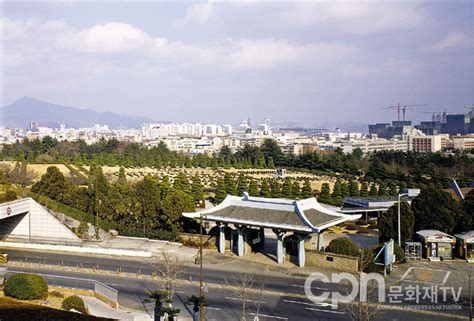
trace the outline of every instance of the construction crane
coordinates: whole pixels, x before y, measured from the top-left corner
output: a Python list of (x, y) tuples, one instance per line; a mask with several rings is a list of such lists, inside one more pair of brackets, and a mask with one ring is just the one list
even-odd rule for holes
[(400, 120), (400, 111), (402, 111), (403, 115), (403, 121), (405, 121), (406, 110), (409, 109), (411, 109), (413, 107), (421, 107), (428, 106), (427, 104), (423, 104), (407, 105), (401, 105), (399, 102), (397, 105), (393, 106), (388, 106), (388, 109), (396, 109), (397, 111), (398, 118), (397, 119), (399, 124)]

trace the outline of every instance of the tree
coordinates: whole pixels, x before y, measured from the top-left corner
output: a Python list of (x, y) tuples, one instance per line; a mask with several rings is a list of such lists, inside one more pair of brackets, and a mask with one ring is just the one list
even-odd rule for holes
[(378, 194), (378, 192), (377, 187), (375, 183), (372, 183), (370, 187), (370, 189), (368, 193), (369, 196), (377, 196)]
[(336, 180), (336, 181), (333, 187), (332, 197), (333, 201), (333, 204), (338, 205), (342, 205), (342, 194), (341, 185), (342, 185), (340, 180)]
[(197, 321), (199, 320), (200, 310), (201, 304), (204, 308), (205, 307), (208, 305), (206, 298), (204, 296), (200, 296), (192, 295), (187, 298), (187, 301), (188, 303), (193, 305), (193, 313), (194, 311), (193, 317), (193, 321)]
[(183, 212), (195, 212), (195, 204), (193, 199), (190, 195), (185, 193), (181, 191), (172, 191), (162, 200), (161, 205), (161, 210), (164, 215), (160, 215), (160, 221), (164, 223), (164, 227), (162, 224), (162, 228), (173, 232), (174, 235), (176, 235), (181, 227), (181, 218)]
[(413, 200), (411, 205), (415, 219), (415, 231), (426, 229), (434, 229), (442, 231), (446, 233), (451, 234), (455, 228), (459, 214), (457, 203), (449, 193), (433, 188), (428, 188), (421, 191), (420, 195)]
[(237, 193), (237, 191), (235, 183), (230, 173), (226, 172), (224, 175), (224, 181), (226, 193), (230, 195), (236, 195)]
[(388, 187), (387, 189), (387, 184), (384, 182), (382, 182), (379, 186), (378, 195), (381, 196), (388, 196), (389, 194)]
[(270, 198), (271, 196), (270, 186), (267, 179), (263, 179), (262, 183), (261, 184), (260, 191), (260, 195), (261, 197)]
[(41, 194), (55, 200), (62, 202), (65, 196), (69, 191), (72, 185), (69, 182), (59, 170), (56, 166), (50, 166), (45, 173), (38, 182), (33, 185), (31, 190), (36, 193)]
[(117, 183), (121, 185), (126, 185), (127, 183), (126, 175), (124, 167), (120, 167), (119, 171), (118, 180), (117, 178)]
[(397, 195), (398, 193), (397, 185), (394, 183), (396, 182), (390, 181), (388, 185), (388, 194), (392, 196)]
[[(379, 241), (380, 243), (388, 241), (392, 239), (396, 241), (398, 240), (398, 202), (390, 207), (387, 211), (382, 214), (379, 220), (378, 226), (379, 230)], [(407, 202), (400, 202), (400, 214), (401, 238), (402, 244), (407, 240), (411, 239), (414, 234), (414, 228), (415, 220), (413, 212), (410, 206)]]
[(471, 190), (466, 196), (464, 200), (460, 203), (460, 218), (456, 227), (456, 232), (462, 232), (467, 231), (474, 230), (474, 190)]
[(325, 251), (328, 252), (344, 255), (354, 256), (358, 256), (360, 251), (359, 247), (354, 243), (351, 239), (343, 237), (339, 237), (330, 241), (329, 245), (326, 247)]
[(292, 199), (294, 198), (293, 191), (293, 185), (290, 178), (288, 177), (286, 177), (282, 186), (281, 193), (284, 198)]
[(180, 172), (176, 177), (174, 180), (173, 184), (173, 188), (176, 190), (178, 190), (184, 192), (188, 194), (191, 194), (192, 191), (190, 183), (186, 175), (182, 172)]
[(358, 197), (360, 196), (359, 185), (356, 181), (352, 180), (348, 184), (349, 196), (354, 197)]
[[(242, 174), (238, 176), (237, 191), (237, 195), (239, 196), (243, 195), (243, 192), (245, 192), (249, 190), (248, 181), (246, 177)], [(259, 195), (255, 195), (253, 196), (257, 196)]]
[(330, 187), (328, 183), (323, 183), (321, 187), (321, 190), (318, 199), (319, 202), (326, 204), (332, 204), (332, 197), (330, 193)]
[(269, 139), (265, 139), (260, 147), (260, 149), (266, 160), (268, 165), (267, 167), (271, 168), (270, 164), (268, 164), (270, 160), (276, 164), (274, 165), (280, 166), (284, 158), (284, 155), (280, 148), (275, 140)]
[(203, 191), (204, 187), (198, 175), (195, 175), (192, 180), (192, 188), (191, 186), (192, 191), (192, 195), (195, 202), (197, 204), (203, 200), (204, 200), (204, 193)]
[(257, 182), (253, 179), (251, 179), (249, 185), (248, 192), (250, 196), (259, 196), (259, 191)]
[(214, 204), (217, 205), (221, 203), (225, 198), (227, 195), (225, 184), (223, 179), (219, 178), (221, 179), (218, 179), (216, 189), (214, 200)]
[(350, 196), (349, 184), (346, 182), (342, 183), (341, 184), (341, 196), (342, 198), (346, 198)]
[(154, 309), (154, 320), (156, 321), (160, 321), (161, 316), (165, 315), (164, 314), (163, 307), (164, 300), (166, 300), (168, 294), (166, 290), (157, 290), (153, 291), (149, 290), (146, 290), (145, 293), (148, 298), (143, 302), (148, 303), (152, 302), (155, 304)]
[(295, 199), (300, 199), (301, 197), (301, 189), (300, 185), (298, 181), (295, 181), (293, 184), (293, 195)]
[(368, 197), (369, 195), (368, 187), (368, 183), (364, 181), (363, 183), (362, 181), (360, 192), (360, 196), (363, 197)]
[(304, 181), (303, 187), (301, 191), (301, 198), (304, 199), (313, 197), (313, 191), (311, 187), (310, 182), (307, 180)]
[(5, 173), (5, 177), (10, 183), (18, 185), (24, 188), (31, 184), (38, 176), (35, 171), (28, 170), (26, 161), (22, 160), (21, 162), (17, 162), (13, 168)]
[(162, 287), (166, 292), (166, 301), (168, 304), (168, 308), (165, 312), (169, 313), (173, 312), (172, 305), (174, 294), (175, 294), (177, 285), (180, 279), (183, 274), (183, 266), (184, 262), (180, 260), (178, 256), (169, 254), (166, 250), (162, 254), (163, 259), (160, 265), (158, 265), (158, 270), (157, 276)]
[(158, 217), (159, 207), (160, 193), (156, 185), (150, 178), (146, 177), (144, 179), (135, 185), (135, 192), (136, 198), (140, 205), (140, 218), (139, 222), (141, 222), (143, 229), (144, 236), (148, 235), (147, 234), (147, 230), (150, 231), (154, 229), (158, 226)]
[(279, 198), (282, 196), (281, 192), (281, 188), (279, 182), (276, 180), (272, 180), (270, 183), (271, 193), (271, 197), (274, 198)]

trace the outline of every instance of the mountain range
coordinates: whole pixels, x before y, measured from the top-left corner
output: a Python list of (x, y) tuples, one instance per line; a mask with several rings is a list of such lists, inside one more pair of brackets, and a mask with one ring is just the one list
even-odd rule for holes
[(107, 125), (112, 128), (124, 127), (129, 128), (135, 128), (144, 123), (154, 122), (154, 120), (144, 117), (120, 114), (109, 112), (97, 112), (92, 110), (54, 104), (30, 97), (23, 97), (8, 105), (0, 108), (0, 125), (9, 128), (28, 128), (30, 122), (35, 122), (40, 126), (53, 128), (57, 128), (60, 124), (64, 124), (69, 127), (81, 128), (94, 126), (96, 124)]

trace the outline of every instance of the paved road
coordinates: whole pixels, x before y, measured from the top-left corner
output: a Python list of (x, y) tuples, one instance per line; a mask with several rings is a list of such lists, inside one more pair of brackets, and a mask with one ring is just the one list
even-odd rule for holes
[[(306, 277), (302, 275), (286, 275), (280, 272), (270, 271), (265, 271), (260, 267), (241, 261), (235, 261), (230, 264), (216, 265), (205, 264), (205, 280), (208, 290), (206, 294), (209, 304), (207, 311), (208, 318), (215, 320), (240, 320), (242, 312), (242, 301), (234, 289), (227, 285), (240, 276), (243, 271), (257, 275), (264, 284), (264, 292), (260, 296), (255, 285), (248, 299), (247, 316), (248, 321), (259, 309), (260, 320), (352, 320), (348, 315), (349, 307), (342, 305), (335, 309), (325, 304), (316, 304), (305, 298), (303, 285)], [(112, 258), (108, 258), (51, 253), (45, 253), (17, 250), (7, 250), (11, 261), (24, 260), (26, 256), (29, 262), (39, 262), (53, 264), (61, 263), (66, 266), (76, 266), (81, 264), (85, 267), (91, 267), (99, 265), (100, 269), (116, 271), (118, 267), (122, 267), (122, 271), (135, 272), (140, 269), (143, 274), (150, 274), (158, 269), (159, 263), (148, 260), (137, 261)], [(143, 310), (151, 308), (142, 303), (145, 298), (144, 293), (145, 289), (156, 289), (157, 283), (151, 279), (131, 277), (127, 278), (112, 275), (90, 274), (62, 271), (56, 268), (54, 271), (35, 268), (11, 267), (11, 270), (27, 271), (96, 279), (119, 290), (119, 303), (126, 307)], [(186, 264), (184, 268), (185, 272), (183, 279), (187, 281), (191, 278), (192, 282), (184, 282), (179, 286), (175, 300), (176, 307), (181, 309), (184, 313), (190, 307), (185, 304), (187, 296), (198, 293), (199, 268), (192, 264)], [(386, 320), (438, 320), (455, 319), (459, 315), (466, 314), (458, 311), (450, 316), (416, 312), (412, 310), (384, 310), (381, 319)], [(312, 286), (315, 294), (328, 290), (335, 290), (344, 294), (347, 286), (334, 283), (327, 284), (315, 282)]]

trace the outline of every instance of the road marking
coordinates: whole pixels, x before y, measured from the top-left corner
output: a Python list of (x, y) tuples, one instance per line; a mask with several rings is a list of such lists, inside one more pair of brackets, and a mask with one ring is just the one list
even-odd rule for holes
[[(329, 290), (328, 288), (324, 288), (312, 286), (311, 289), (327, 290)], [(294, 284), (296, 285), (291, 284), (293, 285), (289, 285), (293, 287), (298, 287), (305, 288), (305, 286), (303, 285), (298, 285)]]
[[(225, 297), (225, 299), (231, 300), (235, 300), (242, 301), (244, 300), (240, 298), (229, 297)], [(262, 301), (246, 300), (246, 302), (258, 303), (262, 304), (266, 304), (266, 303)]]
[[(438, 269), (427, 268), (411, 267), (409, 268), (408, 268), (406, 272), (402, 275), (401, 280), (402, 281), (408, 282), (421, 283), (437, 285), (444, 285), (447, 281), (451, 273), (451, 271), (442, 270)], [(441, 283), (435, 283), (422, 281), (416, 280), (405, 280), (409, 273), (413, 271), (414, 269), (423, 270), (427, 270), (439, 272), (443, 272), (446, 274), (445, 275)]]
[(332, 306), (337, 306), (332, 304), (323, 302), (319, 303), (309, 303), (300, 301), (286, 300), (285, 298), (284, 302), (298, 304), (313, 306), (319, 306), (323, 307)]
[(322, 312), (337, 314), (345, 314), (345, 312), (337, 311), (326, 310), (320, 309), (310, 308), (306, 308), (306, 310), (308, 310)]
[(205, 306), (205, 309), (214, 310), (220, 311), (223, 309), (211, 307), (207, 306), (206, 308)]
[(288, 320), (288, 318), (276, 316), (274, 316), (262, 314), (249, 313), (249, 315), (257, 316), (259, 317), (270, 318), (284, 320)]

